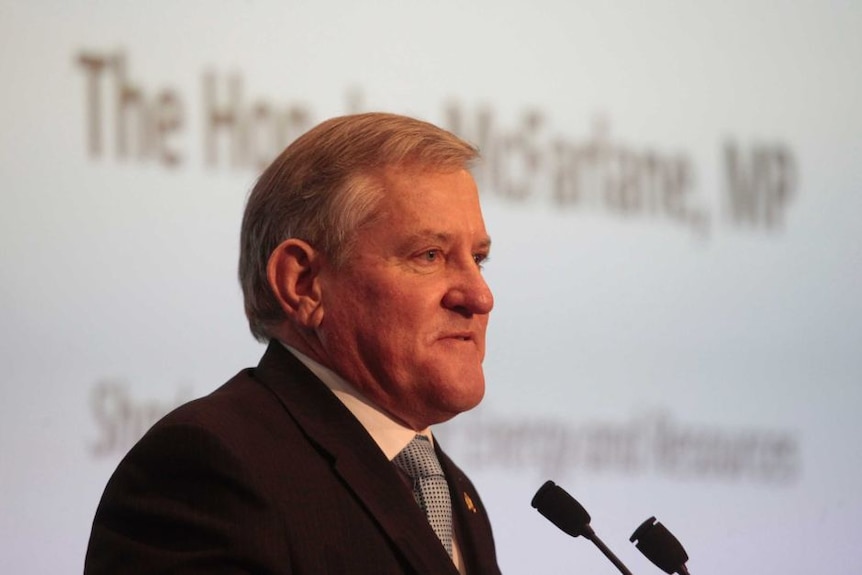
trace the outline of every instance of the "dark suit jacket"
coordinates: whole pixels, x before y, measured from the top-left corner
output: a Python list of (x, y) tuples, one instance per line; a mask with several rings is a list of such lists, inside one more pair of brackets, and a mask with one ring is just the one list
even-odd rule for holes
[[(323, 384), (280, 344), (272, 343), (257, 368), (244, 370), (210, 395), (182, 406), (157, 423), (123, 459), (107, 486), (95, 516), (85, 566), (85, 574), (149, 573), (434, 574), (458, 574), (401, 476), (357, 420)], [(499, 574), (489, 520), (477, 492), (462, 471), (438, 448), (441, 462), (450, 483), (462, 554), (470, 574)]]

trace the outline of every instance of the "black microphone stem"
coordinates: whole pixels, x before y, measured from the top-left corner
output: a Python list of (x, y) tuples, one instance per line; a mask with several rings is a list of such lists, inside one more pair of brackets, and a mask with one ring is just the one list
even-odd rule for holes
[(617, 568), (623, 575), (633, 575), (627, 568), (604, 543), (595, 533), (588, 525), (588, 530), (583, 536), (593, 542), (598, 548)]

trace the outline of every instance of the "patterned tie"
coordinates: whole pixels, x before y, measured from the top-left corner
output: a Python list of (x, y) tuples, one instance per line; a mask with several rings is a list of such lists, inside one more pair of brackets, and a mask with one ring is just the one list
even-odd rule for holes
[(450, 494), (444, 474), (430, 441), (424, 436), (417, 434), (405, 448), (392, 461), (414, 480), (414, 496), (419, 506), (425, 513), (432, 528), (451, 557), (452, 553), (452, 512)]

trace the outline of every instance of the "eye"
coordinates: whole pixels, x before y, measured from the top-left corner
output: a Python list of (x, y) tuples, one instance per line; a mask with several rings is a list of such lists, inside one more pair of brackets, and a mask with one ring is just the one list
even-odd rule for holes
[(475, 263), (479, 269), (483, 269), (485, 264), (490, 260), (489, 255), (485, 253), (478, 253), (473, 255), (473, 259)]
[(430, 249), (421, 253), (420, 256), (423, 262), (427, 262), (429, 263), (434, 262), (438, 260), (440, 256), (440, 251), (436, 249)]

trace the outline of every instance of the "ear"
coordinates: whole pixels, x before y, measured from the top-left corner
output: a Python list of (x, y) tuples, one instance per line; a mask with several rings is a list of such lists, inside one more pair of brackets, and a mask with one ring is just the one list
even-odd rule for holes
[(322, 320), (323, 312), (319, 274), (322, 256), (311, 245), (297, 238), (284, 240), (272, 253), (268, 261), (267, 270), (268, 282), (286, 315), (300, 325), (309, 328), (316, 328)]

